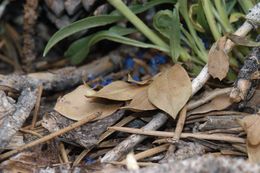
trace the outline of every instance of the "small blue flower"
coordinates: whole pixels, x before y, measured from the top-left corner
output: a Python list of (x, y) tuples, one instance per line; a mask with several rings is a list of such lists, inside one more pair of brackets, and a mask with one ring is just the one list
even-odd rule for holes
[(129, 55), (127, 55), (126, 59), (125, 57), (124, 65), (124, 69), (130, 70), (134, 68), (134, 66), (135, 62), (134, 62), (132, 57)]

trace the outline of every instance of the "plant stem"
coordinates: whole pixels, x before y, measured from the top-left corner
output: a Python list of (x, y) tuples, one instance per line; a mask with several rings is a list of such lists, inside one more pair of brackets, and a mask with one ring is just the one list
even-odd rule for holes
[(140, 31), (153, 43), (164, 48), (168, 48), (169, 50), (169, 46), (157, 35), (145, 24), (121, 1), (123, 0), (106, 0), (113, 6), (127, 18), (136, 28)]
[(228, 19), (228, 16), (223, 4), (222, 0), (214, 0), (215, 5), (217, 9), (218, 13), (220, 17), (220, 19), (222, 22), (222, 24), (226, 32), (232, 32), (233, 30), (233, 28)]
[(187, 7), (187, 0), (178, 0), (178, 2), (180, 5), (179, 9), (187, 25), (188, 29), (196, 44), (196, 45), (198, 48), (201, 55), (201, 59), (205, 62), (205, 61), (207, 58), (207, 53), (204, 46), (202, 41), (201, 40), (198, 36), (189, 18)]
[(254, 6), (252, 2), (250, 1), (252, 0), (238, 0), (239, 3), (243, 10), (246, 14), (249, 12), (249, 8), (250, 9)]
[(212, 10), (213, 12), (213, 7), (210, 1), (208, 0), (202, 0), (202, 4), (205, 14), (208, 23), (211, 31), (216, 42), (221, 36), (221, 35), (217, 28), (217, 26)]

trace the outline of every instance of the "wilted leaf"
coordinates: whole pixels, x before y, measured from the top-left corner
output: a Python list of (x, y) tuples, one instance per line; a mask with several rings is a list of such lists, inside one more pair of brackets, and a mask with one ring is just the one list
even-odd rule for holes
[(250, 115), (252, 116), (247, 116), (241, 120), (239, 120), (239, 124), (240, 124), (247, 134), (247, 150), (250, 163), (251, 162), (256, 163), (260, 163), (260, 134), (259, 136), (260, 128), (260, 116), (258, 115)]
[(148, 89), (148, 97), (150, 102), (157, 107), (171, 115), (174, 119), (175, 118), (180, 110), (186, 103), (191, 95), (192, 91), (190, 78), (185, 70), (181, 65), (177, 64), (176, 64), (156, 78), (154, 80), (150, 85)]
[(209, 112), (218, 110), (222, 110), (226, 108), (232, 104), (232, 102), (228, 95), (227, 94), (223, 94), (223, 95), (218, 96), (214, 98), (214, 99), (207, 103), (189, 112), (189, 115), (194, 114), (200, 114)]
[(229, 60), (228, 56), (225, 52), (224, 49), (226, 41), (226, 37), (221, 37), (217, 42), (217, 43), (212, 46), (209, 52), (208, 57), (208, 65), (209, 73), (213, 78), (217, 78), (220, 80), (221, 80), (226, 77), (227, 74), (229, 69)]
[(237, 22), (239, 19), (244, 18), (245, 18), (245, 14), (238, 12), (234, 12), (233, 14), (232, 12), (229, 18), (229, 22), (232, 23)]
[(127, 109), (135, 111), (142, 111), (153, 110), (157, 109), (148, 99), (148, 85), (147, 87), (143, 87), (143, 88), (139, 93), (134, 96), (129, 105), (128, 105), (124, 107), (123, 108), (123, 109)]
[(118, 110), (121, 104), (117, 103), (106, 102), (103, 100), (99, 100), (91, 98), (88, 98), (85, 96), (86, 94), (91, 95), (93, 94), (93, 90), (88, 87), (84, 85), (81, 85), (73, 91), (67, 94), (58, 100), (54, 108), (54, 110), (55, 110), (64, 116), (73, 120), (80, 120), (83, 118), (92, 114), (97, 114), (101, 115), (97, 119), (101, 119), (112, 114), (113, 113), (117, 110)]
[(233, 34), (228, 34), (227, 37), (233, 42), (238, 45), (240, 45), (250, 47), (258, 47), (260, 46), (260, 42), (256, 42), (248, 39), (245, 37), (238, 36)]
[(122, 81), (116, 81), (106, 86), (100, 90), (95, 94), (89, 97), (103, 98), (119, 101), (125, 101), (133, 99), (136, 94), (140, 92), (143, 88), (145, 86), (138, 86)]

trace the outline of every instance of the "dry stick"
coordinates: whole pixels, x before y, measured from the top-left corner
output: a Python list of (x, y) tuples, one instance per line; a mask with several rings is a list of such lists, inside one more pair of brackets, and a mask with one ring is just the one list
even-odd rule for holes
[[(0, 124), (0, 150), (5, 148), (7, 146), (11, 139), (15, 134), (21, 127), (26, 119), (29, 117), (30, 113), (34, 106), (36, 101), (36, 97), (37, 89), (25, 88), (22, 92), (18, 99), (17, 103), (11, 107), (8, 108), (8, 114), (1, 119)], [(6, 106), (0, 104), (0, 107)], [(1, 99), (5, 99), (2, 97)]]
[(187, 113), (187, 106), (185, 105), (182, 109), (179, 114), (179, 118), (176, 126), (174, 134), (175, 134), (173, 138), (174, 141), (177, 142), (179, 141), (182, 131), (184, 126)]
[(59, 91), (77, 86), (78, 84), (82, 83), (82, 79), (90, 77), (96, 77), (102, 75), (108, 74), (108, 73), (113, 71), (119, 67), (123, 59), (122, 53), (133, 52), (137, 50), (132, 48), (122, 46), (122, 47), (116, 50), (111, 52), (107, 55), (81, 67), (65, 67), (57, 70), (53, 70), (50, 72), (44, 72), (30, 73), (26, 75), (11, 74), (9, 75), (0, 75), (0, 85), (6, 86), (21, 91), (23, 90), (25, 86), (36, 87), (43, 84), (43, 91)]
[(204, 117), (214, 115), (212, 116), (216, 116), (231, 115), (235, 115), (242, 116), (240, 115), (246, 116), (251, 115), (251, 114), (243, 112), (229, 111), (215, 111), (211, 112), (202, 114), (194, 114), (190, 116), (187, 117), (187, 120), (191, 120)]
[(78, 156), (73, 163), (73, 167), (78, 165), (83, 158), (94, 148), (92, 146), (90, 149), (86, 149), (81, 152)]
[(187, 105), (187, 110), (191, 110), (196, 108), (208, 102), (218, 96), (221, 95), (225, 94), (230, 93), (230, 92), (232, 88), (225, 88), (223, 89), (216, 89), (206, 94), (201, 98), (195, 101), (190, 101)]
[[(132, 135), (131, 135), (126, 139), (119, 144), (117, 146), (107, 153), (105, 155), (101, 160), (101, 162), (109, 162), (114, 161), (119, 159), (124, 155), (128, 153), (132, 148), (142, 141), (147, 138), (147, 136), (135, 134), (134, 134)], [(163, 113), (156, 113), (158, 114), (154, 115), (152, 120), (146, 125), (142, 128), (146, 130), (157, 129), (163, 125), (167, 120), (167, 116)]]
[(0, 156), (0, 161), (6, 159), (11, 156), (21, 151), (39, 144), (43, 143), (52, 139), (65, 133), (83, 125), (84, 124), (98, 117), (100, 115), (94, 114), (91, 115), (79, 121), (72, 124), (67, 127), (60, 130), (52, 133), (48, 135), (34, 141), (24, 145), (15, 150), (10, 151), (5, 153), (1, 155)]
[(28, 133), (36, 136), (40, 138), (43, 137), (42, 135), (36, 132), (31, 130), (24, 129), (20, 128), (22, 129), (18, 130), (24, 133)]
[[(123, 119), (114, 125), (115, 126), (123, 126), (128, 123), (135, 119), (137, 117), (131, 116), (130, 116), (123, 118)], [(113, 130), (108, 130), (100, 136), (98, 143), (102, 142), (102, 141), (116, 131)]]
[[(73, 163), (73, 166), (77, 166), (80, 162), (93, 148), (92, 146), (90, 149), (86, 149), (81, 152), (78, 156)], [(129, 116), (122, 119), (122, 120), (115, 124), (115, 126), (122, 126), (128, 123), (137, 117), (132, 116)], [(98, 144), (103, 141), (103, 140), (109, 136), (116, 131), (112, 130), (108, 130), (102, 134), (99, 139), (97, 143)]]
[[(210, 77), (210, 74), (208, 72), (208, 64), (206, 64), (203, 68), (199, 74), (192, 82), (192, 91), (193, 95), (202, 88), (207, 81)], [(240, 36), (244, 36), (253, 29), (253, 25), (247, 21), (233, 34)], [(227, 44), (226, 42), (224, 51), (227, 53), (229, 53), (234, 46), (235, 45), (231, 40), (227, 40)]]
[(59, 144), (62, 159), (64, 163), (68, 163), (69, 161), (68, 156), (65, 149), (64, 145), (61, 141), (60, 144), (60, 146)]
[(38, 88), (38, 93), (36, 102), (34, 111), (33, 116), (31, 127), (31, 129), (34, 129), (35, 125), (37, 121), (38, 113), (40, 108), (41, 94), (42, 96), (43, 87), (41, 84)]
[[(245, 143), (245, 139), (229, 135), (217, 134), (212, 134), (194, 133), (182, 133), (180, 137), (183, 138), (193, 138), (211, 140), (224, 141), (232, 143)], [(109, 129), (111, 129), (123, 132), (130, 133), (145, 135), (151, 136), (162, 137), (173, 137), (174, 135), (174, 133), (172, 132), (156, 131), (141, 129), (132, 128), (122, 127), (109, 127)]]
[[(145, 158), (150, 157), (156, 154), (163, 152), (167, 150), (169, 146), (169, 144), (163, 144), (163, 145), (149, 149), (134, 155), (134, 156), (136, 160), (140, 160)], [(125, 163), (126, 163), (126, 159), (120, 162)]]

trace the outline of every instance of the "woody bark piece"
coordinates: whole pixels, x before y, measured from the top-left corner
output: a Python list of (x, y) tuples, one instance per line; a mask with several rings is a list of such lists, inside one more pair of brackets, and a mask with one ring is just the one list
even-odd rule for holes
[(24, 40), (23, 41), (23, 56), (22, 60), (24, 64), (26, 67), (25, 71), (32, 71), (32, 63), (35, 59), (37, 55), (36, 51), (35, 40), (35, 26), (37, 21), (38, 15), (37, 8), (38, 10), (38, 0), (26, 0), (26, 2), (24, 8), (24, 19), (23, 32), (24, 30), (23, 36)]
[(30, 87), (35, 87), (41, 85), (43, 86), (43, 90), (48, 91), (59, 91), (71, 88), (77, 85), (86, 79), (90, 79), (100, 75), (104, 75), (118, 68), (124, 58), (120, 54), (129, 51), (133, 52), (137, 49), (128, 49), (125, 47), (121, 47), (123, 48), (118, 50), (110, 53), (106, 56), (100, 59), (96, 60), (91, 63), (77, 68), (75, 67), (67, 67), (57, 70), (50, 72), (45, 72), (31, 73), (27, 75), (19, 75), (15, 74), (7, 75), (0, 75), (0, 85), (7, 86), (15, 89), (21, 91), (25, 87), (29, 86)]
[(38, 91), (35, 89), (27, 88), (22, 91), (22, 92), (17, 102), (14, 107), (15, 107), (15, 109), (9, 111), (8, 115), (4, 116), (2, 120), (0, 122), (0, 137), (1, 135), (0, 142), (0, 150), (5, 148), (8, 144), (12, 137), (21, 127), (26, 119), (29, 115), (35, 104), (37, 95), (36, 92)]
[[(105, 154), (101, 160), (101, 162), (105, 163), (106, 162), (116, 161), (120, 159), (123, 156), (130, 152), (137, 144), (141, 142), (145, 139), (147, 138), (147, 136), (134, 134), (132, 135), (131, 135), (126, 139), (123, 141), (110, 151)], [(158, 129), (159, 128), (167, 121), (167, 116), (164, 114), (166, 113), (157, 113), (157, 114), (153, 116), (153, 118), (148, 124), (143, 127), (144, 130)]]
[[(125, 111), (121, 110), (103, 119), (94, 122), (88, 123), (80, 127), (66, 133), (61, 136), (61, 140), (71, 144), (83, 146), (83, 147), (88, 148), (92, 147), (98, 143), (99, 138), (102, 133), (106, 131), (108, 127), (114, 124), (124, 115), (124, 112)], [(61, 115), (57, 112), (51, 112), (43, 117), (43, 119), (42, 126), (49, 130), (47, 131), (53, 132), (57, 131), (66, 127), (76, 121), (74, 121), (69, 119)]]
[[(255, 90), (258, 83), (258, 79), (260, 78), (259, 68), (260, 70), (260, 47), (255, 47), (252, 51), (248, 56), (244, 63), (244, 64), (240, 71), (238, 75), (238, 77), (232, 90), (230, 96), (234, 101), (239, 102), (242, 100), (247, 101), (251, 98)], [(259, 41), (260, 41), (260, 36), (259, 34), (256, 40)]]
[(221, 129), (227, 129), (239, 127), (241, 126), (237, 123), (238, 118), (239, 119), (244, 117), (246, 116), (234, 116), (230, 115), (228, 116), (207, 116), (206, 118), (206, 122), (200, 125), (199, 126), (199, 130), (202, 131), (212, 130)]

